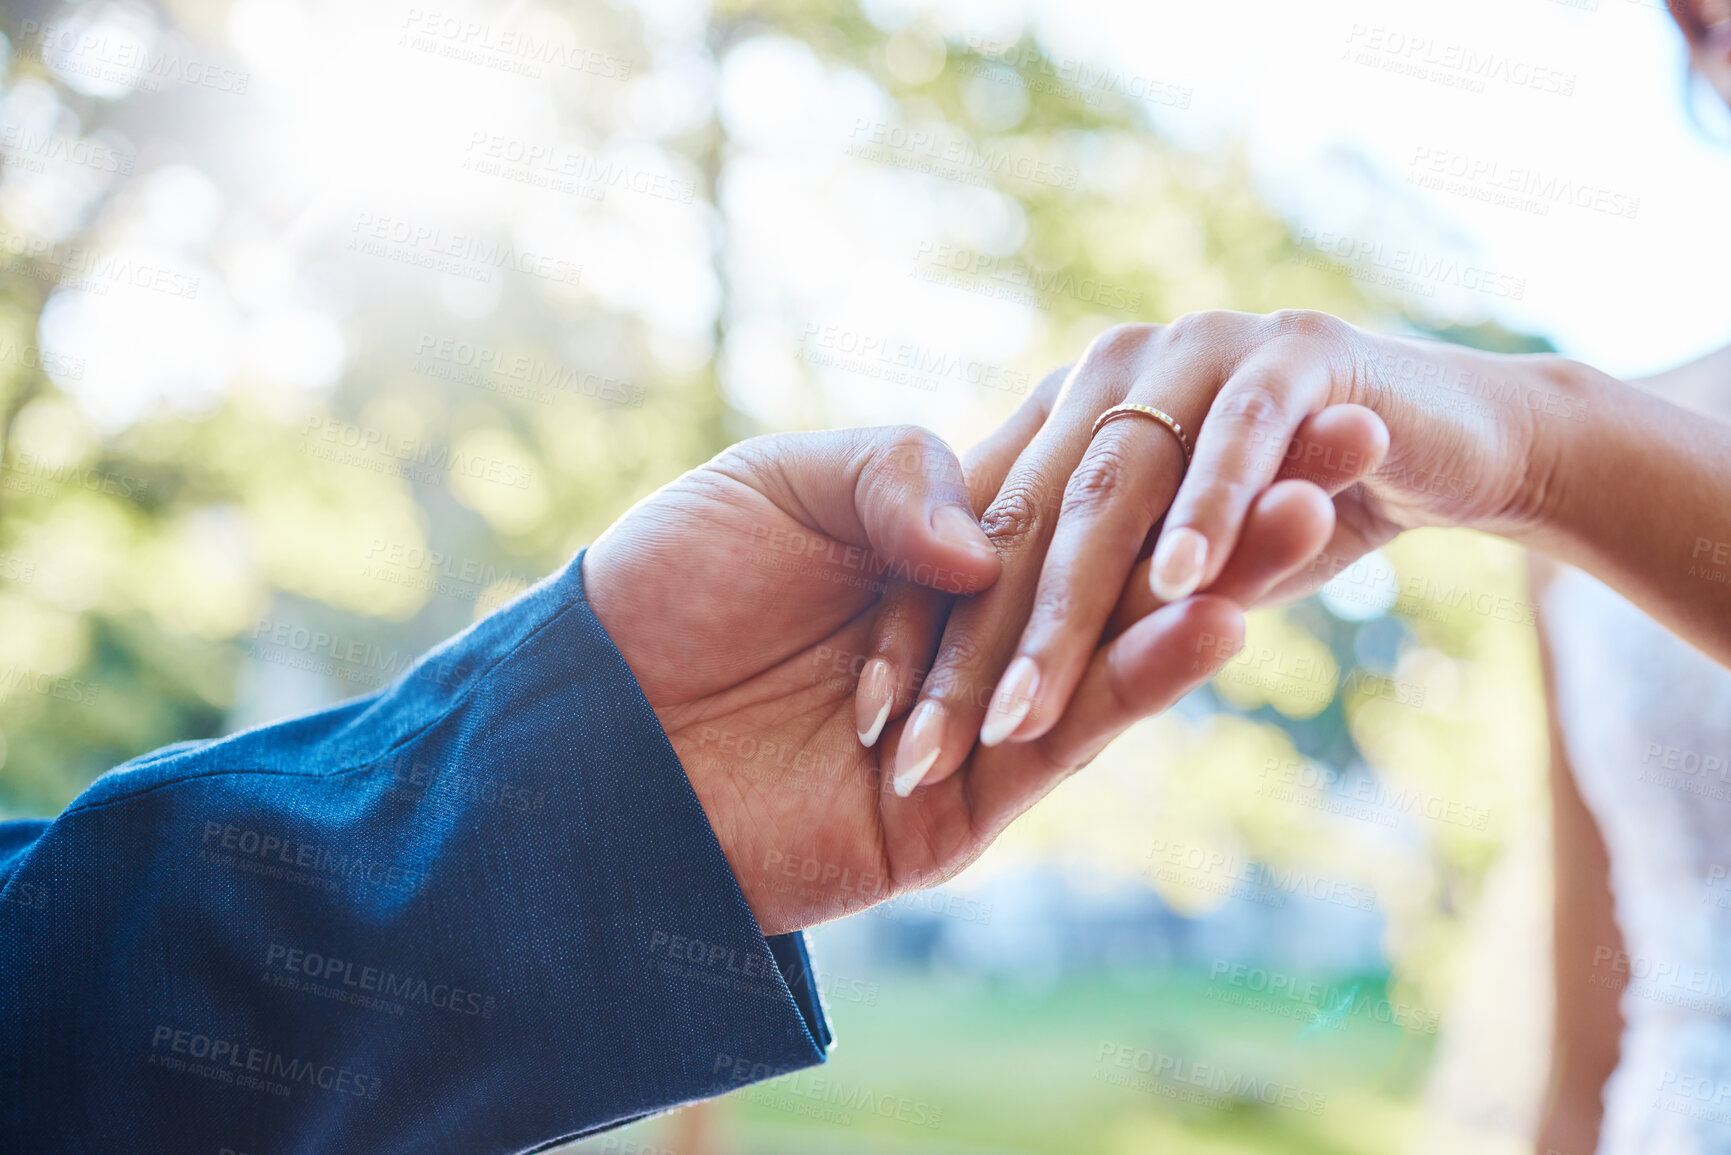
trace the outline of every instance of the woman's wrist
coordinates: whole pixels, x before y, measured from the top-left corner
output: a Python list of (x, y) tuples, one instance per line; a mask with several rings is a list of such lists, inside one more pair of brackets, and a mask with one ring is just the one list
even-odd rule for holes
[(1374, 409), (1388, 425), (1394, 447), (1378, 478), (1403, 529), (1429, 525), (1466, 527), (1522, 541), (1540, 532), (1557, 518), (1555, 482), (1574, 442), (1591, 423), (1596, 371), (1557, 356), (1497, 354), (1442, 342), (1364, 333), (1355, 354), (1355, 380), (1350, 399)]
[(1537, 424), (1539, 438), (1528, 483), (1534, 495), (1531, 524), (1524, 533), (1506, 535), (1593, 574), (1721, 662), (1731, 663), (1731, 515), (1722, 495), (1731, 492), (1731, 426), (1670, 404), (1586, 366), (1558, 361), (1550, 375), (1551, 387), (1564, 390), (1582, 407), (1581, 420)]
[(1638, 396), (1629, 387), (1593, 367), (1557, 356), (1522, 358), (1530, 363), (1529, 397), (1544, 404), (1529, 408), (1531, 443), (1521, 482), (1523, 501), (1504, 536), (1577, 565), (1598, 549), (1608, 517), (1627, 502), (1632, 474), (1627, 467), (1638, 467), (1641, 453), (1636, 449), (1642, 417)]

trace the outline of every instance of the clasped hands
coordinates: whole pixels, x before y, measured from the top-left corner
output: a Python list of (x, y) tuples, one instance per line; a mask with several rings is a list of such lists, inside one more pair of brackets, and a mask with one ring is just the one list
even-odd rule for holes
[[(782, 435), (745, 440), (639, 503), (600, 538), (584, 557), (587, 595), (655, 709), (765, 934), (808, 926), (954, 876), (1009, 823), (1136, 720), (1163, 710), (1216, 673), (1241, 647), (1245, 609), (1302, 595), (1403, 529), (1422, 524), (1502, 527), (1532, 515), (1520, 505), (1543, 449), (1519, 406), (1501, 414), (1458, 404), (1456, 382), (1524, 360), (1372, 334), (1318, 313), (1198, 313), (1166, 325), (1123, 325), (1101, 334), (1073, 367), (1050, 374), (1002, 427), (959, 462), (938, 438), (914, 426)], [(1192, 460), (1168, 427), (1137, 415), (1094, 426), (1101, 413), (1126, 402), (1158, 406), (1196, 436)], [(1565, 362), (1531, 359), (1527, 372), (1561, 378)]]

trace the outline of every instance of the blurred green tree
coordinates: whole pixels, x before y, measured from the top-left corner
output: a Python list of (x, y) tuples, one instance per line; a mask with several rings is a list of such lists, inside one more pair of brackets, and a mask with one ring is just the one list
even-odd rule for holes
[[(1032, 31), (992, 40), (842, 0), (719, 2), (702, 28), (583, 0), (555, 17), (592, 52), (634, 65), (629, 82), (546, 85), (558, 145), (586, 158), (641, 144), (691, 194), (680, 236), (697, 249), (700, 333), (673, 337), (652, 304), (670, 274), (647, 263), (636, 286), (616, 278), (635, 258), (557, 281), (501, 271), (486, 307), (452, 307), (452, 287), (409, 262), (351, 257), (355, 220), (299, 235), (291, 253), (338, 310), (345, 355), (330, 388), (288, 389), (249, 362), (227, 374), (213, 402), (149, 405), (119, 424), (92, 410), (79, 358), (48, 347), (44, 317), (57, 298), (91, 294), (90, 255), (117, 252), (136, 226), (141, 189), (170, 163), (205, 170), (227, 199), (224, 220), (185, 251), (220, 296), (244, 240), (291, 230), (242, 174), (256, 128), (249, 105), (143, 82), (100, 93), (43, 47), (42, 22), (71, 9), (7, 15), (6, 109), (69, 149), (114, 149), (132, 171), (92, 174), (9, 150), (0, 191), (0, 227), (8, 241), (0, 288), (0, 807), (13, 814), (53, 814), (104, 768), (173, 740), (201, 737), (383, 683), (413, 654), (549, 571), (633, 501), (743, 434), (851, 418), (857, 381), (810, 357), (790, 360), (799, 387), (770, 419), (741, 406), (756, 367), (737, 335), (769, 318), (789, 350), (832, 307), (849, 270), (813, 289), (776, 284), (762, 265), (756, 211), (737, 186), (772, 149), (733, 130), (721, 87), (755, 48), (787, 44), (880, 115), (819, 128), (825, 179), (890, 215), (900, 203), (962, 205), (914, 251), (907, 275), (961, 309), (1004, 300), (1022, 308), (1013, 370), (1034, 381), (1108, 324), (1203, 309), (1312, 307), (1370, 324), (1408, 324), (1495, 348), (1526, 341), (1491, 324), (1455, 328), (1297, 240), (1236, 152), (1197, 156), (1167, 143), (1155, 125), (1190, 102), (1184, 85), (1055, 56)], [(1536, 674), (1526, 633), (1413, 596), (1393, 605), (1395, 632), (1309, 604), (1258, 618), (1258, 635), (1328, 656), (1339, 676), (1320, 698), (1223, 683), (1212, 701), (1220, 715), (1155, 757), (1188, 798), (1186, 823), (1260, 861), (1317, 867), (1390, 887), (1395, 959), (1430, 977), (1447, 973), (1448, 942), (1517, 814), (1536, 805)], [(1484, 801), (1491, 823), (1434, 829), (1421, 847), (1358, 858), (1317, 814), (1250, 803), (1246, 776), (1215, 774), (1225, 756), (1309, 758)], [(1064, 836), (1133, 869), (1171, 797), (1137, 797), (1125, 777), (1104, 771), (1027, 826), (1029, 845)], [(1427, 539), (1390, 551), (1403, 576), (1460, 570), (1459, 580), (1519, 597), (1519, 570), (1500, 546), (1438, 547)], [(591, 206), (569, 199), (553, 215), (591, 241), (624, 244), (662, 226), (633, 224), (617, 198)], [(221, 56), (224, 6), (185, 6), (165, 32)], [(1395, 678), (1450, 687), (1446, 707), (1388, 715), (1386, 690)], [(981, 434), (1016, 402), (1012, 390), (963, 396), (957, 427)], [(44, 216), (28, 188), (52, 180), (83, 188), (72, 222)], [(545, 383), (537, 392), (498, 366), (464, 364), (463, 349), (503, 351)], [(645, 119), (637, 106), (695, 86), (694, 115)], [(510, 200), (475, 232), (515, 238)], [(1390, 655), (1371, 681), (1350, 679), (1367, 647)], [(1108, 758), (1147, 760), (1134, 738)]]

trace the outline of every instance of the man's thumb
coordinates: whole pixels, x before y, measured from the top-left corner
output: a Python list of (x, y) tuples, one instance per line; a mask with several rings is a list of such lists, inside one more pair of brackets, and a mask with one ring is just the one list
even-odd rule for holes
[(971, 593), (990, 585), (1000, 574), (999, 556), (971, 508), (961, 466), (953, 451), (937, 435), (914, 425), (768, 436), (743, 442), (714, 464), (763, 492), (790, 516), (846, 544), (868, 547), (893, 568), (893, 575), (949, 593)]

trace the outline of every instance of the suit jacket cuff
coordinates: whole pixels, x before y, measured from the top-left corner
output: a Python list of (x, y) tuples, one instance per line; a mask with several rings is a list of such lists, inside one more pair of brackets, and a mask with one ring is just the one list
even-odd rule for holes
[(0, 894), (46, 896), (41, 903), (0, 902), (0, 1086), (0, 1129), (34, 1150), (76, 1140), (88, 1150), (532, 1151), (762, 1078), (820, 1063), (831, 1040), (802, 937), (762, 935), (683, 770), (630, 670), (586, 602), (580, 554), (562, 571), (430, 653), (388, 688), (362, 699), (215, 742), (169, 748), (105, 774), (58, 818), (0, 839)]

